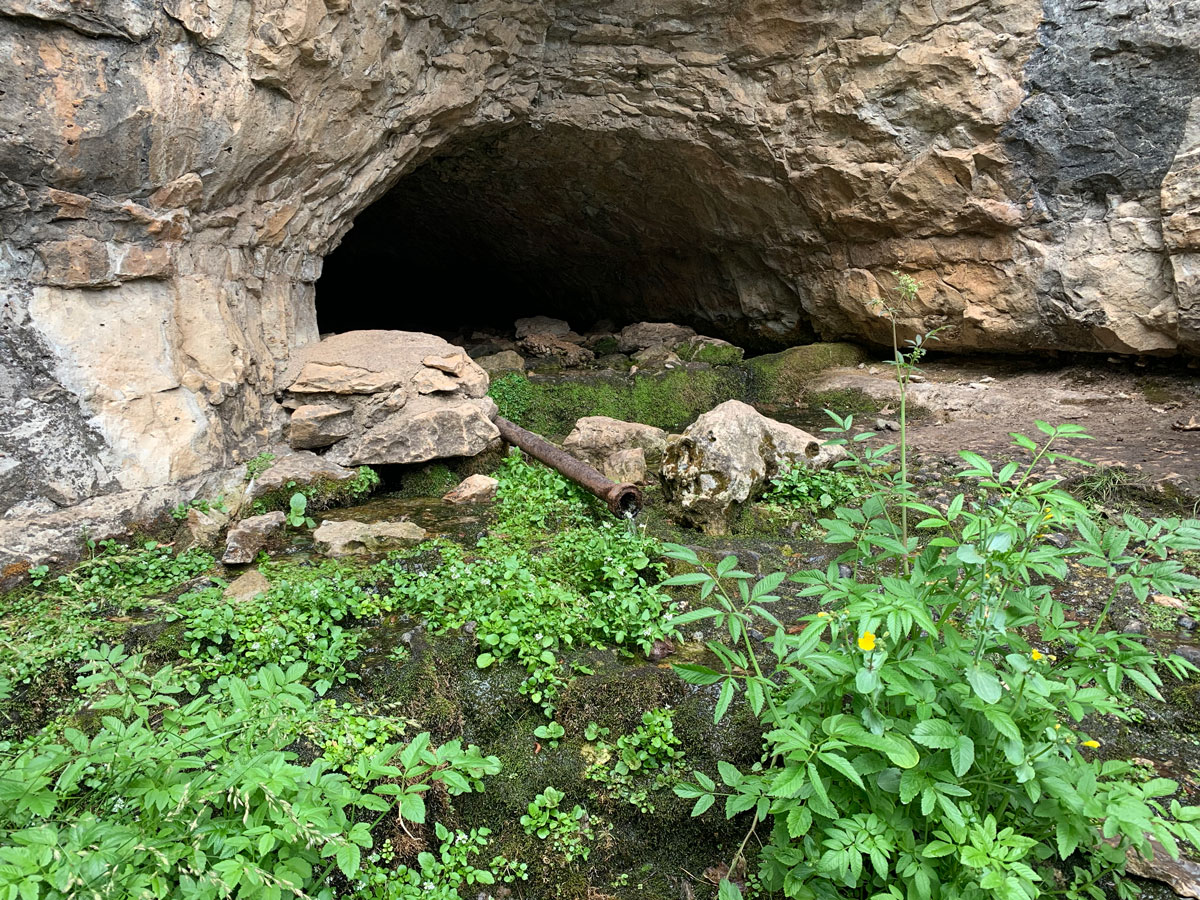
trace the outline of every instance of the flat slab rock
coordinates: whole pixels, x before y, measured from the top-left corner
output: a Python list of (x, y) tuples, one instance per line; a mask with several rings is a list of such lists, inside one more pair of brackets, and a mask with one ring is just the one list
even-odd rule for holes
[(364, 553), (379, 553), (413, 546), (428, 538), (428, 533), (418, 525), (410, 521), (369, 523), (356, 520), (344, 520), (338, 521), (326, 520), (314, 531), (313, 536), (319, 552), (326, 556), (335, 558)]
[(277, 491), (312, 485), (323, 481), (338, 483), (353, 479), (357, 475), (356, 471), (338, 464), (332, 460), (307, 451), (279, 452), (270, 466), (251, 481), (246, 487), (246, 501), (250, 502)]

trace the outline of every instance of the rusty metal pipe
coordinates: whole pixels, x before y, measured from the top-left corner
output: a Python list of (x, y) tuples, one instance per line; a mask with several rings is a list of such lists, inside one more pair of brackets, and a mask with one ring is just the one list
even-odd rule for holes
[(605, 477), (591, 466), (574, 457), (535, 434), (496, 414), (492, 420), (499, 430), (502, 438), (508, 443), (516, 446), (604, 501), (617, 518), (633, 518), (639, 514), (643, 505), (643, 496), (640, 488), (630, 483), (617, 484)]

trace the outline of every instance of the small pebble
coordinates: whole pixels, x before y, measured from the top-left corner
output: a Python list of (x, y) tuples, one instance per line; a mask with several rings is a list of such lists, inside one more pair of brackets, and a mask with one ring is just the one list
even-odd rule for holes
[(1134, 619), (1129, 621), (1123, 628), (1122, 632), (1126, 634), (1145, 634), (1147, 631), (1147, 625), (1139, 620)]
[(851, 566), (845, 563), (839, 563), (838, 568), (839, 576), (843, 578), (851, 578), (853, 574), (853, 570)]
[(1046, 540), (1057, 548), (1062, 549), (1066, 547), (1069, 542), (1068, 536), (1062, 533), (1052, 533), (1047, 536)]
[(1196, 630), (1198, 626), (1197, 621), (1188, 615), (1181, 615), (1177, 620), (1177, 626), (1182, 630), (1191, 632)]
[(750, 627), (747, 632), (752, 639), (756, 641), (762, 642), (766, 640), (765, 635), (760, 631)]

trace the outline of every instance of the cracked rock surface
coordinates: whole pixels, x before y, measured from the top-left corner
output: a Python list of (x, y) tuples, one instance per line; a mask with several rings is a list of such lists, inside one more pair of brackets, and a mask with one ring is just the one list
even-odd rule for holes
[[(890, 340), (890, 327), (873, 302), (892, 291), (894, 270), (916, 276), (925, 288), (898, 312), (904, 335), (939, 327), (942, 348), (1167, 353), (1200, 351), (1200, 5), (1180, 0), (985, 0), (964, 5), (936, 0), (767, 0), (551, 2), (188, 0), (0, 0), (0, 406), (0, 515), (33, 520), (100, 496), (151, 490), (233, 466), (284, 435), (289, 413), (274, 400), (278, 380), (318, 338), (315, 298), (323, 267), (385, 266), (400, 319), (453, 297), (403, 289), (414, 261), (434, 260), (452, 281), (467, 263), (545, 299), (547, 316), (572, 319), (564, 308), (619, 321), (672, 320), (750, 348), (770, 349), (816, 337)], [(340, 410), (330, 378), (360, 390), (349, 374), (313, 358), (309, 384)], [(442, 425), (465, 448), (485, 440), (485, 425)], [(338, 436), (329, 409), (300, 444)], [(445, 393), (446, 380), (432, 373), (408, 403)], [(353, 312), (351, 294), (321, 301)], [(419, 458), (428, 443), (396, 452)]]

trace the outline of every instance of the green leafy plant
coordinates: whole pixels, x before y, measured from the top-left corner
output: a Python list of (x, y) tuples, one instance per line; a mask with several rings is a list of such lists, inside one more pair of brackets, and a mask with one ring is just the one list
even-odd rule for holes
[(473, 621), (480, 648), (476, 663), (483, 669), (510, 658), (527, 667), (528, 677), (520, 690), (550, 716), (568, 674), (560, 656), (571, 648), (612, 645), (650, 651), (655, 641), (674, 634), (669, 618), (676, 605), (656, 585), (663, 575), (656, 542), (615, 524), (609, 515), (554, 471), (512, 456), (501, 466), (497, 522), (488, 537), (482, 539), (470, 557), (458, 546), (445, 542), (434, 544), (442, 559), (431, 567), (424, 556), (420, 567), (410, 567), (403, 556), (394, 557), (379, 568), (392, 571), (388, 604), (426, 619), (435, 630), (458, 628)]
[(362, 850), (372, 848), (371, 826), (395, 810), (403, 822), (424, 823), (426, 811), (423, 795), (437, 781), (452, 796), (483, 788), (480, 779), (499, 770), (499, 762), (455, 741), (433, 748), (424, 732), (407, 744), (389, 743), (354, 760), (357, 788), (322, 756), (300, 766), (291, 748), (311, 717), (312, 693), (303, 683), (304, 664), (264, 667), (246, 679), (226, 675), (203, 691), (191, 676), (168, 667), (147, 671), (144, 658), (107, 645), (89, 652), (78, 686), (91, 723), (87, 733), (70, 726), (37, 734), (20, 745), (0, 748), (0, 895), (16, 897), (109, 897), (166, 896), (185, 898), (308, 896), (333, 900), (327, 877), (335, 866), (349, 879), (359, 872)]
[(245, 480), (248, 482), (253, 480), (262, 474), (273, 465), (276, 458), (274, 454), (268, 451), (263, 451), (258, 454), (249, 460), (246, 464)]
[[(680, 741), (674, 732), (672, 712), (663, 708), (644, 712), (641, 725), (632, 732), (618, 738), (615, 747), (605, 742), (596, 743), (596, 761), (585, 772), (585, 778), (603, 784), (612, 795), (648, 814), (656, 811), (651, 794), (676, 782), (681, 774), (685, 756)], [(589, 740), (595, 740), (601, 735), (598, 726)]]
[(215, 500), (209, 500), (202, 498), (195, 498), (189, 501), (182, 502), (171, 510), (171, 517), (178, 521), (185, 521), (189, 510), (195, 509), (204, 514), (209, 514), (214, 511), (226, 514), (230, 511), (225, 504), (223, 495), (219, 495)]
[[(883, 486), (857, 509), (839, 507), (822, 523), (828, 541), (844, 550), (827, 568), (792, 575), (824, 608), (788, 628), (770, 612), (784, 573), (759, 578), (738, 569), (735, 556), (705, 567), (688, 548), (671, 547), (667, 554), (695, 568), (667, 583), (694, 585), (712, 606), (685, 613), (676, 624), (710, 617), (724, 637), (709, 644), (718, 668), (692, 663), (675, 666), (681, 677), (696, 685), (719, 685), (714, 717), (723, 718), (739, 691), (766, 731), (764, 761), (745, 772), (722, 762), (719, 785), (702, 771), (675, 791), (696, 800), (695, 815), (722, 799), (726, 816), (750, 815), (750, 827), (730, 866), (732, 872), (759, 825), (770, 831), (758, 860), (762, 885), (791, 897), (1035, 898), (1047, 893), (1101, 899), (1108, 878), (1122, 898), (1135, 892), (1123, 876), (1127, 849), (1150, 855), (1152, 837), (1175, 854), (1178, 839), (1197, 842), (1200, 810), (1165, 801), (1178, 787), (1169, 779), (1130, 780), (1130, 763), (1096, 758), (1099, 744), (1080, 729), (1090, 715), (1129, 719), (1134, 689), (1159, 697), (1160, 669), (1179, 677), (1196, 669), (1181, 659), (1156, 657), (1137, 637), (1104, 629), (1112, 602), (1123, 587), (1140, 596), (1196, 587), (1177, 557), (1200, 544), (1200, 522), (1171, 520), (1100, 525), (1052, 479), (1037, 480), (1040, 464), (1065, 457), (1055, 448), (1065, 439), (1085, 437), (1078, 426), (1038, 424), (1043, 440), (1013, 435), (1024, 460), (997, 466), (967, 450), (962, 478), (977, 488), (937, 509)], [(1089, 627), (1070, 620), (1053, 590), (1068, 574), (1068, 563), (1110, 578), (1113, 587), (1103, 610)], [(899, 495), (924, 540), (908, 534), (886, 501)], [(765, 621), (775, 632), (763, 645), (751, 641), (748, 630)], [(869, 479), (879, 468), (851, 447), (851, 459)], [(1050, 528), (1073, 537), (1063, 548), (1046, 540)], [(726, 880), (723, 895), (738, 896), (738, 888)], [(853, 423), (835, 418), (840, 433)]]
[(173, 617), (185, 624), (183, 655), (192, 659), (200, 672), (210, 677), (226, 674), (247, 674), (271, 662), (287, 666), (300, 661), (315, 680), (314, 687), (322, 696), (332, 685), (357, 677), (347, 668), (361, 653), (360, 636), (350, 628), (354, 623), (392, 609), (392, 601), (365, 586), (363, 575), (330, 562), (314, 567), (284, 566), (264, 568), (271, 583), (266, 592), (231, 605), (220, 587), (208, 588), (180, 596)]
[(388, 744), (398, 740), (404, 733), (404, 722), (392, 717), (369, 714), (364, 710), (349, 703), (322, 702), (316, 705), (317, 717), (306, 730), (320, 748), (323, 757), (342, 770), (356, 787), (365, 787), (365, 783), (358, 776), (360, 759), (374, 757)]
[(362, 847), (371, 847), (370, 823), (354, 821), (354, 809), (387, 812), (388, 802), (354, 790), (321, 759), (302, 767), (287, 750), (312, 693), (300, 683), (303, 667), (263, 669), (249, 680), (225, 679), (181, 706), (182, 685), (169, 667), (150, 675), (142, 671), (141, 659), (107, 647), (92, 652), (79, 686), (97, 714), (93, 734), (67, 727), (60, 736), (47, 734), (0, 754), (0, 894), (17, 897), (250, 896), (277, 898), (311, 892), (330, 898), (323, 877), (335, 863), (352, 876)]
[(297, 529), (305, 527), (310, 529), (315, 528), (316, 524), (313, 518), (307, 515), (308, 498), (301, 492), (294, 492), (291, 497), (289, 504), (289, 509), (286, 515), (287, 525)]
[(560, 739), (565, 736), (565, 729), (558, 723), (551, 721), (534, 729), (534, 736), (540, 740), (547, 742), (550, 748), (554, 749), (558, 747)]
[[(5, 596), (0, 621), (0, 675), (12, 685), (32, 685), (53, 667), (75, 667), (85, 651), (110, 638), (112, 629), (106, 617), (119, 616), (140, 605), (148, 597), (174, 590), (212, 568), (215, 558), (200, 549), (193, 549), (177, 554), (170, 547), (150, 540), (138, 546), (126, 546), (114, 541), (104, 541), (92, 546), (91, 555), (67, 572), (52, 577), (47, 566), (30, 569), (30, 585)], [(73, 679), (73, 670), (64, 684), (69, 687)]]
[(520, 822), (526, 833), (544, 840), (569, 863), (577, 859), (587, 860), (591, 852), (590, 843), (596, 839), (595, 824), (584, 808), (577, 804), (570, 810), (560, 809), (560, 805), (565, 798), (564, 794), (553, 787), (548, 787), (528, 805), (526, 814), (521, 816)]
[(801, 465), (788, 467), (772, 480), (763, 497), (764, 502), (806, 509), (813, 513), (819, 513), (840, 505), (856, 504), (869, 493), (869, 486), (863, 479), (838, 469), (811, 470)]
[(346, 484), (346, 491), (351, 499), (360, 499), (368, 495), (381, 485), (382, 479), (372, 467), (363, 465), (357, 468), (355, 477)]
[(389, 840), (379, 851), (369, 856), (354, 885), (354, 896), (360, 900), (473, 900), (477, 895), (475, 885), (490, 886), (528, 880), (527, 865), (510, 861), (502, 855), (493, 856), (485, 869), (475, 865), (474, 861), (490, 844), (490, 829), (483, 828), (452, 832), (440, 823), (435, 823), (435, 832), (441, 846), (437, 853), (423, 852), (418, 855), (416, 867), (395, 864), (396, 854)]
[(529, 381), (522, 373), (510, 372), (501, 375), (491, 381), (487, 394), (496, 402), (500, 415), (512, 421), (523, 421), (533, 404), (533, 391)]

